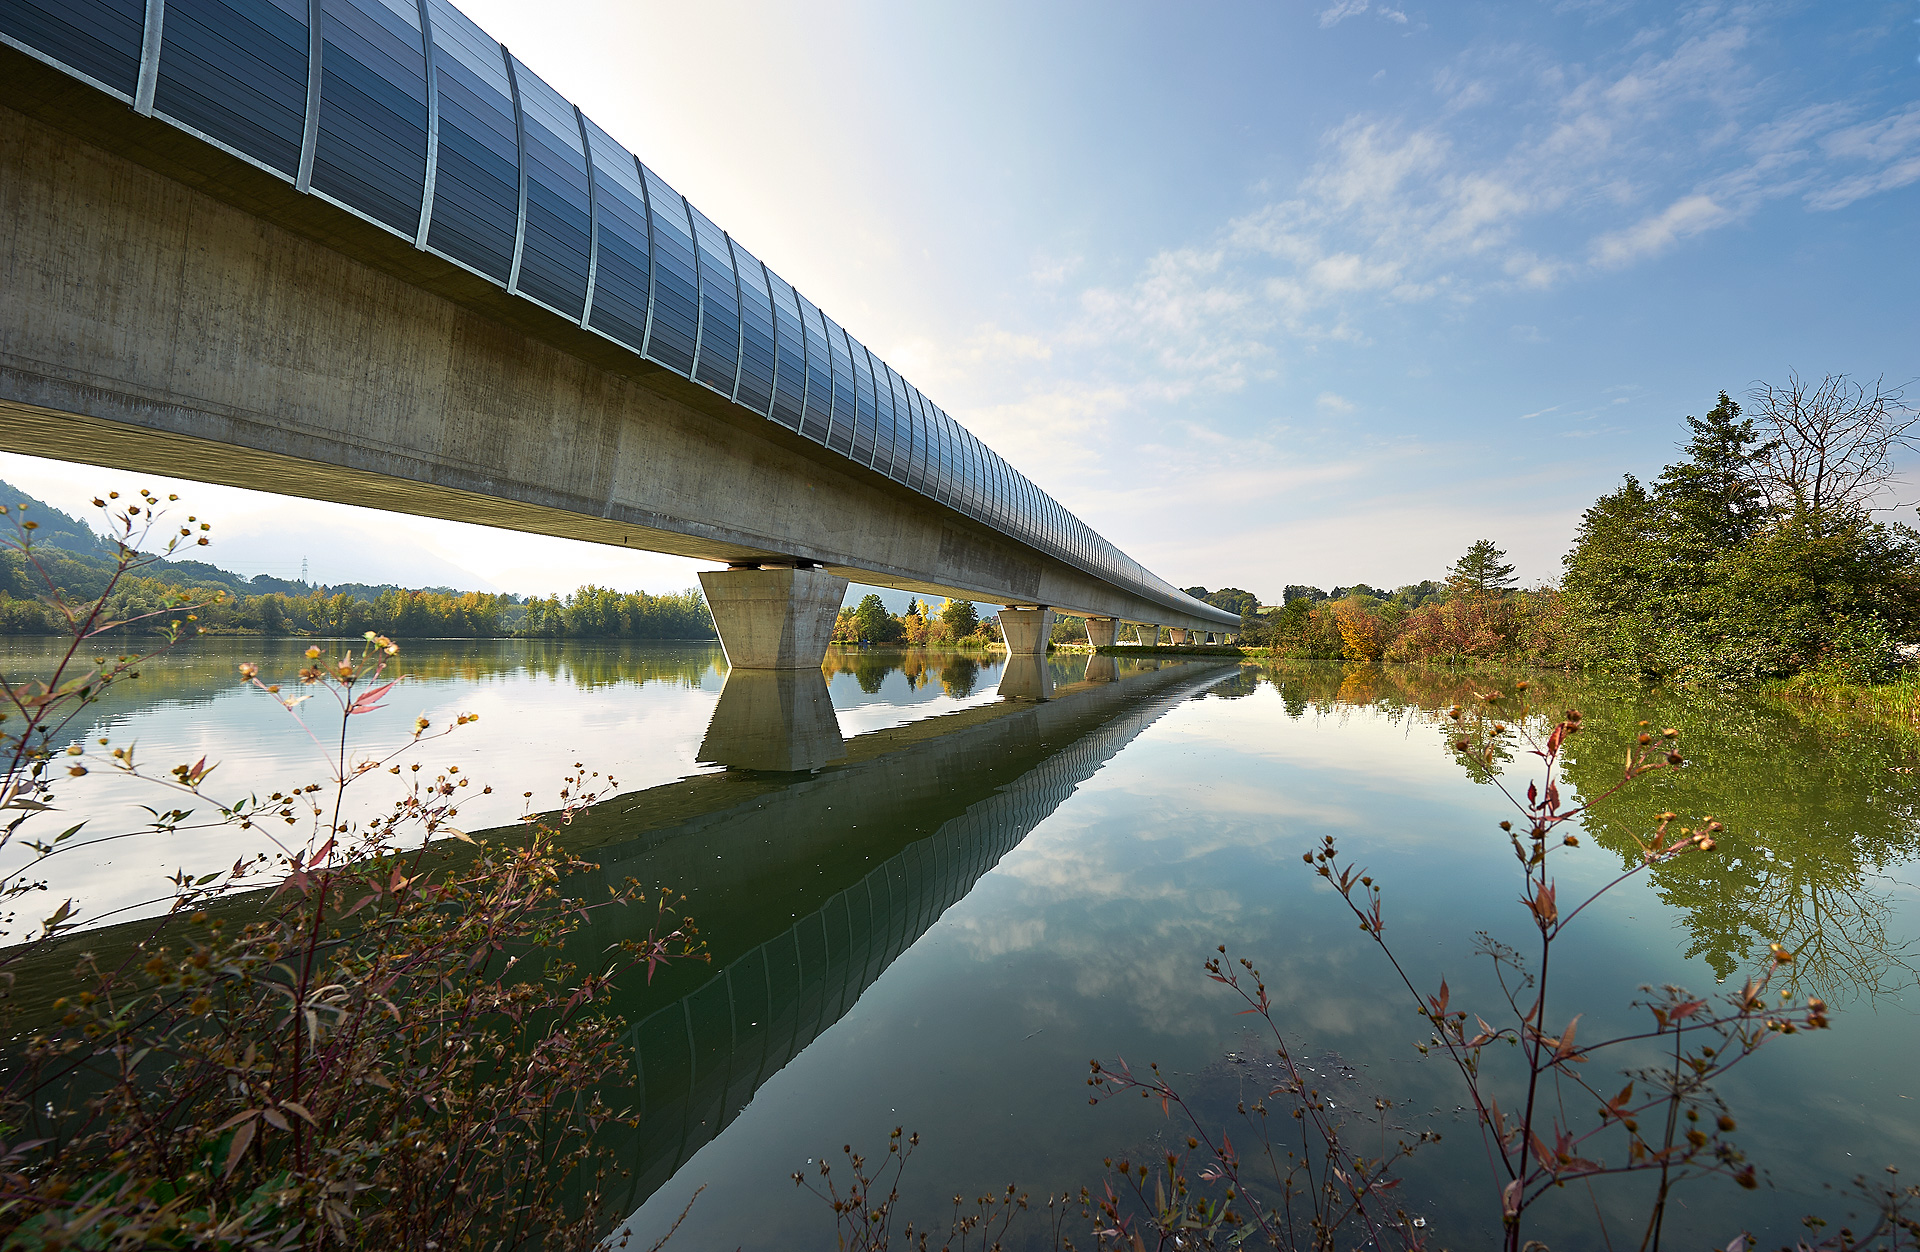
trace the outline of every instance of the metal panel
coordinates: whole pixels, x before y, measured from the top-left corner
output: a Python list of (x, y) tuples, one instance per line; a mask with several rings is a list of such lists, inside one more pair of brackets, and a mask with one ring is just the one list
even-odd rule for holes
[(871, 366), (874, 377), (876, 409), (875, 436), (875, 453), (872, 464), (876, 471), (890, 476), (895, 452), (895, 415), (894, 410), (895, 382), (889, 366), (877, 356), (872, 356)]
[(930, 497), (936, 495), (935, 478), (936, 453), (934, 447), (932, 426), (923, 395), (909, 384), (908, 388), (910, 412), (913, 424), (912, 445), (908, 481), (909, 486)]
[(762, 415), (769, 415), (773, 401), (776, 363), (774, 312), (766, 272), (762, 263), (736, 241), (729, 240), (739, 284), (742, 336), (741, 367), (735, 393), (736, 402)]
[(820, 311), (802, 295), (796, 293), (801, 312), (806, 353), (806, 379), (803, 419), (800, 431), (804, 436), (824, 444), (831, 426), (832, 374), (824, 323)]
[(738, 301), (738, 279), (725, 233), (705, 215), (689, 204), (689, 213), (693, 223), (699, 269), (699, 326), (697, 356), (693, 379), (731, 398), (739, 371), (741, 329)]
[(0, 40), (68, 73), (81, 77), (131, 103), (139, 85), (146, 12), (145, 0), (0, 0)]
[(907, 387), (904, 379), (889, 367), (889, 374), (893, 390), (894, 436), (894, 457), (888, 473), (897, 481), (910, 484), (910, 471), (914, 433), (913, 416)]
[(412, 3), (389, 3), (385, 0), (321, 0), (320, 89), (309, 180), (312, 189), (412, 239), (417, 233), (426, 176), (428, 119), (426, 59), (417, 6)]
[(589, 178), (578, 119), (572, 105), (516, 58), (511, 63), (521, 112), (523, 223), (513, 289), (578, 322), (583, 315), (589, 271), (592, 215)]
[(980, 446), (985, 464), (987, 481), (986, 510), (989, 521), (997, 527), (1005, 529), (1009, 523), (1007, 504), (1007, 486), (1004, 461), (982, 442)]
[(175, 0), (167, 5), (155, 91), (154, 112), (292, 181), (298, 172), (305, 127), (310, 43), (306, 3), (289, 0)]
[(586, 324), (638, 352), (644, 345), (651, 265), (645, 192), (635, 158), (590, 119), (583, 119), (592, 161), (595, 235), (592, 301)]
[(876, 412), (873, 377), (870, 358), (864, 345), (847, 335), (854, 381), (854, 401), (855, 423), (851, 456), (860, 465), (870, 467), (874, 461)]
[(431, 26), (437, 120), (431, 215), (426, 247), (503, 285), (509, 280), (518, 234), (520, 187), (518, 127), (504, 50), (446, 0), (427, 0)]
[(827, 443), (830, 448), (850, 457), (856, 418), (851, 355), (845, 330), (823, 313), (822, 317), (831, 367), (832, 404)]
[(687, 377), (692, 375), (698, 328), (698, 280), (694, 244), (685, 200), (648, 167), (641, 166), (647, 187), (652, 236), (653, 280), (651, 314), (645, 355)]
[(923, 396), (929, 436), (929, 454), (928, 461), (929, 493), (937, 502), (948, 503), (952, 500), (954, 487), (954, 472), (951, 441), (948, 426), (941, 411)]
[(962, 509), (977, 518), (984, 518), (983, 477), (977, 441), (968, 430), (959, 424), (956, 419), (954, 426), (959, 442), (965, 482)]
[(768, 267), (766, 271), (773, 302), (775, 337), (776, 372), (771, 419), (797, 432), (802, 426), (807, 378), (805, 336), (802, 327), (801, 307), (793, 288)]

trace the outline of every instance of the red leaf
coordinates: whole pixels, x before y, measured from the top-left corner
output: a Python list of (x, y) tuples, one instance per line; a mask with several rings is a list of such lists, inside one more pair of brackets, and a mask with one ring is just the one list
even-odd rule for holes
[(400, 680), (395, 679), (368, 691), (357, 698), (347, 711), (349, 715), (364, 713), (373, 710), (379, 702)]
[(249, 1119), (236, 1131), (230, 1149), (223, 1176), (230, 1176), (254, 1138), (258, 1122)]

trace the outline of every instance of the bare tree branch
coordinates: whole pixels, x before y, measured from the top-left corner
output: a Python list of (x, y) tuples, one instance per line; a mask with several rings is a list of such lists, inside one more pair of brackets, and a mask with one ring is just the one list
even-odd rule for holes
[(1895, 477), (1893, 458), (1896, 449), (1920, 450), (1920, 411), (1905, 403), (1903, 388), (1886, 388), (1883, 376), (1863, 385), (1842, 374), (1825, 376), (1815, 384), (1791, 372), (1782, 386), (1756, 382), (1747, 394), (1764, 442), (1754, 455), (1752, 467), (1756, 483), (1776, 513), (1803, 513), (1818, 519), (1869, 509), (1871, 500)]

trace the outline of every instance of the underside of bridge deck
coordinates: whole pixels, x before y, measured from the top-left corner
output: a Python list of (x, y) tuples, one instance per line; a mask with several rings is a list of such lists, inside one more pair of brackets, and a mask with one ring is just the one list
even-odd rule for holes
[(0, 446), (20, 452), (738, 564), (812, 564), (863, 583), (999, 603), (1038, 603), (1101, 616), (1169, 618), (1170, 612), (845, 460), (834, 465), (817, 446), (638, 359), (571, 351), (445, 295), (19, 112), (0, 110)]

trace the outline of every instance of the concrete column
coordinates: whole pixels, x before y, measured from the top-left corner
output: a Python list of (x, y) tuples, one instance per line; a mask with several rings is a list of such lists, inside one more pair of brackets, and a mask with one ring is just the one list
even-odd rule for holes
[(1012, 656), (1045, 656), (1054, 620), (1053, 609), (1046, 607), (1009, 607), (1004, 608), (999, 615), (1004, 639)]
[(1088, 617), (1086, 621), (1090, 644), (1096, 648), (1115, 646), (1118, 630), (1118, 623), (1116, 619)]
[(824, 657), (849, 581), (818, 567), (702, 571), (699, 577), (731, 668), (768, 670), (818, 669)]
[(1188, 632), (1184, 628), (1170, 627), (1167, 630), (1170, 645), (1181, 646), (1186, 645)]
[(1137, 627), (1137, 636), (1139, 643), (1143, 646), (1157, 646), (1159, 638), (1159, 628), (1157, 624), (1147, 623), (1140, 623)]
[(784, 772), (811, 771), (845, 758), (845, 745), (830, 698), (825, 677), (818, 667), (774, 670), (731, 668), (696, 759), (738, 768)]

